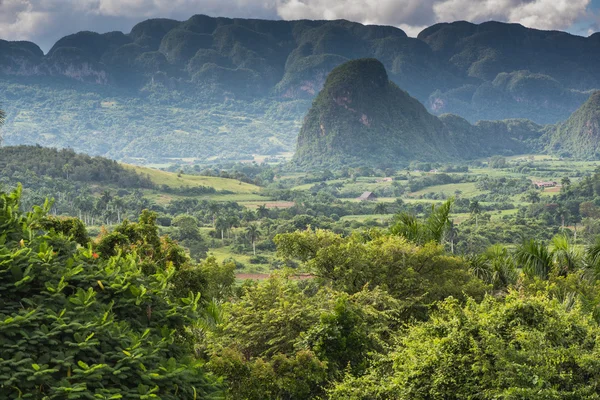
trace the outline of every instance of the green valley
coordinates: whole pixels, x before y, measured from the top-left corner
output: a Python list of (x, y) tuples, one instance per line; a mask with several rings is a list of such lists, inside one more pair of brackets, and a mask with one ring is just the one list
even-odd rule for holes
[[(0, 41), (0, 400), (154, 400), (526, 400), (600, 399), (600, 104), (599, 33), (584, 37), (560, 31), (546, 31), (488, 19), (502, 14), (505, 21), (537, 21), (537, 25), (583, 29), (597, 12), (591, 2), (337, 2), (214, 2), (240, 16), (258, 7), (274, 20), (195, 16), (182, 21), (162, 17), (136, 22), (137, 15), (156, 16), (157, 9), (177, 12), (195, 2), (64, 2), (73, 7), (65, 15), (62, 2), (0, 2), (0, 32), (35, 37), (59, 16), (73, 25), (111, 21), (111, 28), (133, 26), (129, 33), (83, 31), (62, 37), (46, 52), (30, 41)], [(358, 14), (382, 23), (384, 13), (412, 20), (406, 29), (348, 21), (299, 19), (323, 14), (327, 18)], [(457, 15), (477, 22), (440, 22), (444, 15)]]

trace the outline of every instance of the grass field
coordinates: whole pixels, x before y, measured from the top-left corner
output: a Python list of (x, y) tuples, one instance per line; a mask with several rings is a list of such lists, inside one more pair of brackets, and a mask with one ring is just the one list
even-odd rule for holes
[(430, 193), (436, 193), (445, 194), (449, 197), (451, 196), (455, 196), (456, 191), (460, 191), (462, 197), (471, 197), (484, 193), (477, 189), (475, 183), (471, 182), (466, 183), (461, 183), (441, 185), (434, 186), (428, 187), (416, 192), (411, 193), (409, 196), (412, 197), (416, 197)]
[(251, 194), (260, 192), (261, 188), (258, 186), (242, 182), (232, 179), (216, 177), (189, 175), (183, 175), (179, 178), (178, 174), (150, 168), (123, 164), (125, 167), (133, 170), (140, 174), (148, 175), (154, 184), (159, 185), (165, 185), (172, 188), (202, 186), (214, 187), (217, 190), (225, 190), (237, 193)]
[[(251, 264), (250, 261), (253, 255), (245, 254), (237, 254), (233, 252), (229, 246), (224, 246), (226, 247), (211, 248), (207, 254), (214, 256), (217, 261), (220, 262), (230, 258), (235, 260), (244, 264), (245, 268), (235, 271), (238, 273), (258, 273), (267, 272), (271, 270), (270, 264)], [(259, 252), (257, 255), (265, 256), (270, 259), (274, 257), (274, 253)]]

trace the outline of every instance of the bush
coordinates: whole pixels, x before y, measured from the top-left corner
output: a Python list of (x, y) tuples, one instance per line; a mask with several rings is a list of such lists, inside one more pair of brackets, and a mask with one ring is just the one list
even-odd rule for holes
[(40, 231), (35, 227), (44, 220), (47, 209), (36, 207), (33, 212), (26, 214), (19, 213), (20, 189), (9, 195), (0, 193), (0, 237), (5, 238), (0, 245), (0, 292), (2, 296), (0, 303), (0, 399), (17, 398), (39, 399), (142, 398), (180, 399), (203, 398), (215, 392), (215, 382), (194, 358), (192, 350), (185, 340), (186, 326), (199, 318), (199, 294), (187, 293), (184, 299), (178, 299), (169, 287), (175, 268), (156, 268), (155, 274), (149, 276), (143, 273), (135, 252), (119, 254), (111, 258), (102, 258), (89, 248), (80, 248), (73, 239), (66, 240), (53, 229)]
[(269, 262), (268, 258), (264, 256), (258, 255), (250, 258), (249, 261), (252, 264), (268, 264)]

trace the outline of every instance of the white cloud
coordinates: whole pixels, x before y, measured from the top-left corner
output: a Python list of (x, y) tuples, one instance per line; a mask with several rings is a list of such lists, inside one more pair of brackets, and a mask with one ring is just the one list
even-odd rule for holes
[(567, 29), (577, 23), (582, 24), (591, 13), (588, 9), (591, 0), (0, 0), (0, 38), (12, 40), (31, 40), (39, 44), (46, 50), (60, 37), (81, 30), (93, 30), (103, 32), (111, 30), (129, 31), (135, 23), (148, 18), (162, 17), (183, 20), (194, 14), (206, 14), (216, 16), (295, 19), (346, 19), (363, 23), (391, 25), (400, 27), (413, 37), (425, 27), (437, 22), (460, 20), (480, 22), (492, 19), (496, 20), (521, 23), (526, 26), (544, 29)]
[(284, 19), (346, 19), (363, 23), (382, 24), (398, 26), (404, 24), (408, 26), (425, 25), (433, 21), (432, 6), (435, 0), (278, 0), (277, 7), (278, 14)]
[(541, 29), (566, 29), (573, 25), (579, 18), (585, 16), (590, 0), (482, 0), (478, 1), (462, 0), (443, 0), (436, 3), (433, 7), (437, 21), (469, 20), (475, 22), (480, 22), (488, 20), (497, 20), (509, 22), (520, 23), (526, 26)]

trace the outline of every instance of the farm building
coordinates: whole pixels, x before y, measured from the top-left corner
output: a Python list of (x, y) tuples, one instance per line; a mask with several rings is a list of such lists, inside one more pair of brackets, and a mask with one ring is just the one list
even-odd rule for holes
[(367, 191), (368, 192), (365, 192), (359, 197), (358, 198), (359, 201), (375, 201), (377, 200), (377, 196), (372, 193)]
[(533, 183), (536, 187), (540, 188), (544, 187), (553, 187), (557, 186), (557, 182), (551, 181), (534, 181)]

